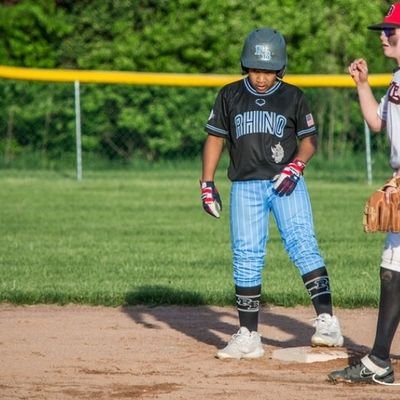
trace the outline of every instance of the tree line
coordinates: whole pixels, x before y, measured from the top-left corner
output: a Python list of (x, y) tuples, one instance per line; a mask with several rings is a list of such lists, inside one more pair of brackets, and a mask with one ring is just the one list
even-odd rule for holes
[[(390, 5), (388, 1), (372, 0), (361, 4), (359, 0), (254, 0), (250, 2), (235, 0), (4, 0), (0, 2), (0, 65), (25, 67), (154, 72), (230, 74), (240, 74), (240, 54), (244, 39), (249, 32), (258, 27), (272, 27), (282, 32), (287, 42), (289, 60), (287, 74), (343, 74), (352, 59), (362, 56), (368, 60), (370, 73), (389, 73), (395, 65), (383, 56), (378, 35), (366, 29), (369, 24), (380, 21)], [(199, 157), (204, 139), (204, 126), (218, 88), (181, 88), (88, 84), (81, 86), (83, 151), (96, 157), (125, 162), (138, 157), (152, 160)], [(2, 80), (0, 84), (0, 159), (6, 164), (19, 157), (39, 154), (50, 160), (73, 154), (75, 147), (75, 129), (73, 88), (70, 84), (29, 82)], [(321, 155), (330, 158), (363, 151), (363, 124), (354, 89), (304, 89), (319, 127)], [(374, 138), (373, 145), (378, 149), (385, 146), (385, 140)], [(375, 89), (377, 96), (384, 93), (384, 88)]]

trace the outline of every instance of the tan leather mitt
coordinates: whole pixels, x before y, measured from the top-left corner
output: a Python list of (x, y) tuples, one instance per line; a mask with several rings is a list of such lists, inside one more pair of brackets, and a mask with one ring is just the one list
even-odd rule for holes
[[(400, 177), (396, 177), (388, 180), (383, 187), (371, 194), (366, 203), (364, 209), (363, 221), (364, 231), (368, 233), (381, 232), (400, 232)], [(398, 191), (390, 193), (390, 199), (389, 204), (386, 200), (384, 190), (388, 187), (393, 187)]]

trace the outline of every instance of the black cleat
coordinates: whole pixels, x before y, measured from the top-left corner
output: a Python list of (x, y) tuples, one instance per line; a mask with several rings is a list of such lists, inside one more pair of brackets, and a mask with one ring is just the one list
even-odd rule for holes
[(350, 383), (385, 384), (392, 384), (394, 381), (394, 372), (392, 367), (390, 361), (383, 361), (372, 355), (367, 355), (360, 360), (357, 364), (347, 367), (341, 370), (333, 371), (328, 375), (328, 379), (333, 383)]

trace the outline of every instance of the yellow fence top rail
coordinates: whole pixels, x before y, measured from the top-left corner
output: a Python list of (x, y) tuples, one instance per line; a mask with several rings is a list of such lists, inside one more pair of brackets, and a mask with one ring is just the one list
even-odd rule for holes
[[(183, 86), (188, 87), (218, 87), (242, 78), (242, 75), (196, 74), (160, 73), (129, 72), (121, 71), (107, 71), (55, 69), (45, 69), (27, 68), (3, 66), (0, 65), (0, 78), (6, 79), (54, 82), (72, 82), (77, 81), (84, 83), (122, 84), (141, 85)], [(355, 87), (354, 83), (350, 76), (337, 74), (325, 75), (321, 74), (311, 75), (286, 75), (284, 79), (287, 82), (302, 87)], [(369, 74), (369, 81), (372, 87), (384, 87), (388, 86), (392, 78), (392, 74)]]

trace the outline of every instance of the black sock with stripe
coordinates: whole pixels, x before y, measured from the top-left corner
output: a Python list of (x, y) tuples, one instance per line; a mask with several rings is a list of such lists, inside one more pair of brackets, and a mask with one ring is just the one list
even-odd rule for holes
[(254, 287), (235, 287), (236, 297), (236, 304), (238, 312), (239, 318), (239, 322), (241, 327), (246, 327), (250, 332), (257, 331), (258, 327), (258, 322), (260, 305), (261, 293), (261, 285)]

